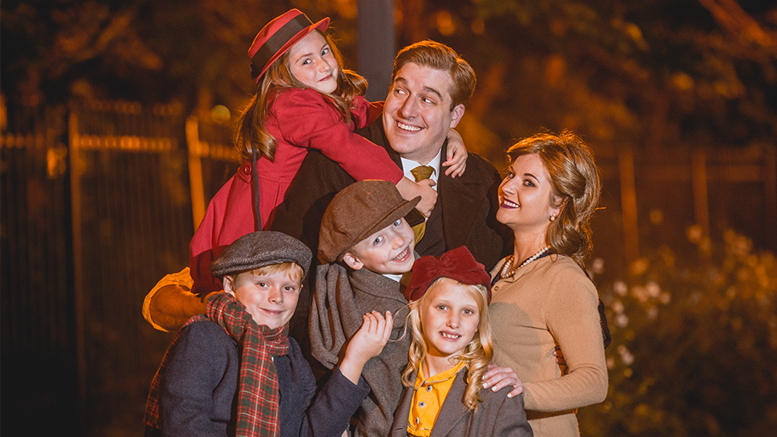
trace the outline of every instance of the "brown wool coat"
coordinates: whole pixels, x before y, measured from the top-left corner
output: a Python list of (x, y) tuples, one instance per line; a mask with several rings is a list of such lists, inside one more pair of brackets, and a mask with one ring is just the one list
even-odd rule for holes
[(353, 271), (339, 264), (318, 265), (316, 288), (312, 301), (310, 315), (310, 335), (312, 355), (326, 367), (332, 369), (345, 352), (347, 339), (351, 338), (362, 324), (362, 315), (373, 310), (382, 313), (389, 311), (394, 315), (394, 325), (390, 339), (380, 355), (369, 360), (363, 369), (362, 376), (372, 390), (355, 415), (357, 422), (354, 436), (383, 436), (387, 435), (402, 392), (401, 373), (407, 364), (410, 335), (403, 335), (405, 322), (408, 312), (407, 302), (401, 292), (399, 283), (383, 276), (364, 269)]

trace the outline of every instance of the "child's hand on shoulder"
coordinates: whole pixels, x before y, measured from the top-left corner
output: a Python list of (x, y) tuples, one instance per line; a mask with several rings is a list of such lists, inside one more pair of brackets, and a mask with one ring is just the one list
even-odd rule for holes
[(450, 129), (447, 136), (448, 142), (446, 161), (442, 163), (442, 166), (447, 167), (444, 174), (449, 175), (453, 178), (457, 176), (462, 176), (465, 172), (468, 153), (461, 136), (455, 129)]
[(385, 317), (378, 312), (374, 311), (363, 316), (363, 324), (350, 340), (347, 347), (345, 356), (339, 366), (342, 373), (355, 384), (357, 384), (362, 371), (363, 367), (369, 359), (379, 355), (388, 341), (393, 327), (393, 317), (391, 313), (387, 311)]

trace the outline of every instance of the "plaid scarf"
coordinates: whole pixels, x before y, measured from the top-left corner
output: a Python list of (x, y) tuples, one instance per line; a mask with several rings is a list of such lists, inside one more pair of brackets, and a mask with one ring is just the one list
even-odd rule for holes
[[(287, 334), (288, 324), (276, 329), (271, 329), (264, 325), (257, 325), (241, 303), (228, 293), (219, 293), (211, 298), (208, 303), (206, 314), (193, 317), (184, 326), (200, 321), (210, 320), (220, 325), (238, 344), (242, 349), (239, 376), (236, 436), (276, 436), (280, 434), (278, 419), (278, 386), (277, 373), (271, 357), (284, 355), (288, 353), (289, 344)], [(164, 356), (160, 367), (152, 381), (145, 413), (145, 425), (159, 429), (159, 397), (162, 379), (169, 360), (169, 353), (180, 335), (179, 331)]]

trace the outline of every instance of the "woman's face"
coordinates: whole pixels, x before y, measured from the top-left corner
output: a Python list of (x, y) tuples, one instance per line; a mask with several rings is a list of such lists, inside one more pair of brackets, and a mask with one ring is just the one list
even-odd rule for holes
[(315, 30), (295, 44), (289, 51), (289, 69), (295, 78), (307, 86), (325, 94), (332, 94), (337, 88), (337, 79), (339, 72), (339, 67), (331, 48), (323, 36)]
[(510, 166), (507, 175), (500, 185), (499, 192), (500, 205), (497, 214), (497, 220), (511, 228), (515, 232), (523, 232), (544, 237), (550, 222), (551, 215), (558, 214), (560, 208), (552, 206), (550, 202), (552, 190), (550, 177), (539, 155), (535, 154), (528, 154), (517, 157)]

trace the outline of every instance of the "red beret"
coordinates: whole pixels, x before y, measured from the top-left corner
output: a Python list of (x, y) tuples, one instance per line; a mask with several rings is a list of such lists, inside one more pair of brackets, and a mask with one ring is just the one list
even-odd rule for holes
[(442, 254), (439, 258), (432, 256), (425, 256), (420, 258), (414, 263), (410, 282), (406, 289), (404, 294), (408, 301), (418, 300), (425, 294), (430, 285), (438, 279), (443, 277), (452, 279), (467, 285), (484, 285), (488, 291), (488, 304), (491, 300), (491, 279), (484, 266), (476, 261), (465, 245)]

